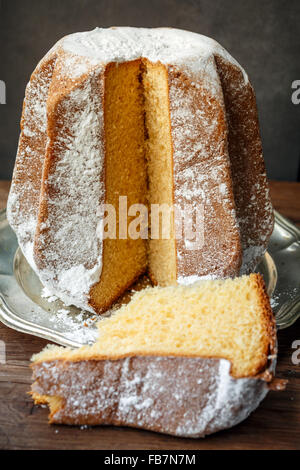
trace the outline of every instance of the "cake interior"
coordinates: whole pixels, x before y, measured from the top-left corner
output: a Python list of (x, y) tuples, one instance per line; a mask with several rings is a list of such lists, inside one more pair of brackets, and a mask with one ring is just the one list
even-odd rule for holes
[[(127, 203), (128, 207), (135, 203), (146, 204), (147, 174), (146, 170), (144, 145), (144, 115), (142, 89), (140, 78), (140, 65), (139, 61), (118, 64), (112, 63), (107, 66), (105, 76), (104, 115), (105, 137), (105, 168), (106, 204), (111, 204), (116, 212), (116, 238), (109, 237), (104, 240), (103, 247), (103, 267), (100, 282), (93, 287), (90, 294), (91, 300), (90, 302), (95, 309), (99, 306), (104, 310), (110, 306), (113, 300), (117, 297), (139, 277), (147, 269), (147, 249), (145, 240), (141, 239), (134, 240), (130, 238), (122, 239), (122, 232), (120, 238), (119, 196), (127, 196)], [(125, 229), (132, 222), (129, 216)], [(108, 225), (103, 230), (108, 230)]]
[[(153, 240), (147, 241), (148, 236), (136, 239), (126, 235), (140, 211), (128, 216), (125, 225), (125, 237), (123, 222), (120, 234), (120, 221), (119, 202), (119, 196), (127, 196), (127, 209), (136, 204), (142, 204), (148, 208), (148, 220), (151, 221), (150, 204), (166, 204), (172, 208), (173, 198), (172, 150), (170, 124), (167, 70), (162, 64), (151, 64), (146, 58), (119, 64), (112, 63), (107, 66), (105, 73), (104, 116), (105, 140), (105, 167), (106, 203), (112, 205), (116, 212), (116, 239), (106, 238), (103, 244), (103, 268), (100, 281), (92, 287), (90, 294), (90, 303), (96, 311), (104, 311), (142, 274), (148, 269), (151, 279), (155, 284), (168, 285), (176, 282), (176, 266), (173, 213), (169, 213), (170, 232), (169, 239), (163, 239), (161, 224), (154, 223), (156, 232)], [(135, 232), (142, 230), (140, 224)], [(109, 229), (106, 224), (103, 230)], [(149, 225), (149, 239), (151, 234)]]
[(50, 347), (32, 359), (37, 362), (56, 360), (72, 361), (116, 359), (128, 356), (177, 356), (223, 358), (232, 362), (231, 374), (235, 377), (243, 377), (254, 376), (266, 368), (268, 356), (274, 347), (274, 324), (269, 301), (264, 289), (264, 284), (260, 275), (253, 274), (242, 278), (198, 282), (192, 286), (174, 286), (149, 288), (135, 294), (129, 304), (123, 306), (110, 317), (99, 321), (99, 339), (93, 346), (85, 346), (77, 350), (66, 348)]
[[(169, 102), (168, 79), (166, 68), (161, 64), (153, 64), (147, 61), (144, 66), (143, 80), (145, 115), (146, 133), (146, 154), (149, 183), (148, 200), (152, 204), (151, 219), (151, 234), (148, 247), (149, 261), (149, 275), (153, 282), (162, 286), (166, 286), (176, 283), (176, 250), (174, 232), (174, 214), (166, 208), (173, 208), (173, 161)], [(167, 209), (164, 214), (156, 212), (158, 205)], [(167, 233), (163, 233), (162, 227), (166, 228)]]

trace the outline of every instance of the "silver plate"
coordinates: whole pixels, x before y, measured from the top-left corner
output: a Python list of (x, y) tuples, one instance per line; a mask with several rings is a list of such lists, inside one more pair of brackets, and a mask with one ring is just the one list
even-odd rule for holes
[[(97, 336), (96, 322), (100, 319), (87, 312), (83, 312), (75, 307), (65, 307), (61, 301), (55, 300), (50, 302), (42, 296), (42, 286), (36, 274), (32, 271), (18, 246), (16, 236), (8, 224), (5, 210), (0, 212), (0, 321), (13, 329), (47, 339), (64, 346), (78, 347), (84, 344), (93, 342)], [(262, 274), (266, 282), (268, 293), (271, 297), (278, 328), (282, 329), (292, 325), (300, 317), (300, 230), (279, 214), (275, 213), (276, 221), (274, 231), (271, 238), (268, 251), (258, 268), (258, 272)]]

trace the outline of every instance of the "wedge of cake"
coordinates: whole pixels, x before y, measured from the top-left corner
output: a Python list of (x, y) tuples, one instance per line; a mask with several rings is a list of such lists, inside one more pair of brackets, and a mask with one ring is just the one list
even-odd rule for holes
[(129, 304), (123, 306), (110, 317), (99, 321), (99, 338), (95, 344), (75, 350), (50, 346), (34, 357), (32, 365), (34, 381), (31, 393), (36, 403), (47, 403), (50, 407), (50, 422), (77, 425), (111, 425), (136, 427), (179, 436), (200, 437), (234, 425), (246, 418), (259, 404), (268, 392), (268, 384), (272, 381), (276, 358), (276, 331), (275, 322), (262, 278), (257, 274), (224, 280), (201, 281), (191, 286), (176, 286), (148, 288), (135, 294)]

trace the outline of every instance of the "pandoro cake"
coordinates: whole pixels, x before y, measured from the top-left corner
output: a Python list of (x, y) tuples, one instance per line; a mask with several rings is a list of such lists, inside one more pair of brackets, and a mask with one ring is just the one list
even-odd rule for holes
[[(273, 213), (264, 166), (254, 91), (243, 68), (214, 40), (194, 33), (168, 28), (151, 29), (120, 27), (73, 34), (60, 40), (38, 64), (27, 87), (24, 103), (18, 152), (7, 209), (8, 220), (17, 235), (19, 244), (25, 257), (49, 291), (65, 302), (93, 312), (102, 313), (143, 273), (148, 272), (154, 284), (162, 286), (192, 283), (202, 278), (227, 278), (252, 271), (265, 252), (273, 226)], [(176, 215), (171, 213), (170, 238), (104, 238), (103, 204), (113, 205), (118, 218), (120, 197), (126, 197), (128, 206), (145, 205), (150, 211), (153, 205), (202, 207), (204, 243), (200, 248), (190, 250), (190, 240), (183, 236), (177, 239), (175, 235)], [(129, 215), (128, 226), (134, 217)]]

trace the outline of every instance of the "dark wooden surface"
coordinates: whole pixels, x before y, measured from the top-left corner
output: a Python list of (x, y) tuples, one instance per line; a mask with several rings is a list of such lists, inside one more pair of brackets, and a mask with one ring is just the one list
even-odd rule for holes
[[(122, 428), (101, 427), (83, 430), (73, 427), (47, 425), (47, 409), (35, 406), (27, 393), (30, 387), (31, 375), (28, 365), (32, 354), (39, 352), (46, 344), (45, 340), (16, 332), (0, 324), (0, 339), (6, 343), (6, 365), (0, 365), (0, 449), (103, 449), (107, 450), (128, 449), (158, 450), (163, 449), (173, 450), (188, 449), (196, 450), (201, 449), (300, 449), (300, 365), (292, 365), (292, 343), (296, 340), (300, 340), (300, 320), (294, 326), (279, 333), (279, 355), (277, 377), (290, 380), (285, 392), (270, 392), (261, 406), (244, 422), (234, 428), (203, 439), (196, 440), (175, 438), (144, 431)], [(300, 226), (300, 183), (271, 182), (271, 188), (274, 207)], [(0, 208), (5, 206), (9, 182), (0, 182)]]

